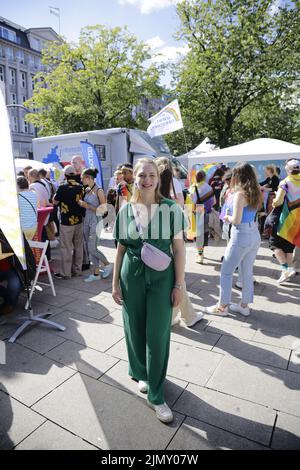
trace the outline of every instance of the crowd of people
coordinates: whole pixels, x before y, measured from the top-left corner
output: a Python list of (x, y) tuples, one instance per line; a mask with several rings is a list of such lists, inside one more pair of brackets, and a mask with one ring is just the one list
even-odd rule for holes
[[(300, 161), (293, 159), (286, 162), (286, 178), (280, 181), (278, 170), (273, 164), (265, 167), (265, 180), (259, 183), (255, 168), (249, 163), (239, 163), (231, 169), (221, 165), (208, 181), (204, 170), (197, 171), (195, 182), (184, 192), (178, 173), (168, 158), (140, 158), (134, 167), (129, 163), (118, 165), (106, 191), (97, 184), (97, 169), (85, 167), (81, 157), (76, 154), (63, 170), (64, 181), (58, 186), (45, 171), (27, 167), (17, 178), (22, 229), (27, 240), (32, 240), (36, 233), (38, 208), (51, 207), (52, 211), (45, 221), (42, 233), (42, 240), (50, 239), (56, 245), (59, 236), (60, 260), (60, 271), (54, 274), (57, 280), (80, 276), (85, 269), (92, 267), (92, 271), (82, 282), (99, 282), (112, 274), (112, 296), (116, 303), (122, 306), (125, 333), (129, 364), (129, 375), (135, 380), (140, 391), (148, 394), (148, 403), (155, 411), (158, 419), (167, 424), (173, 420), (172, 412), (164, 399), (164, 385), (168, 362), (171, 326), (182, 320), (187, 327), (192, 327), (203, 318), (204, 313), (225, 316), (231, 311), (246, 316), (250, 315), (254, 292), (253, 267), (262, 237), (269, 239), (269, 246), (282, 268), (278, 284), (286, 282), (300, 271), (300, 219), (292, 238), (284, 238), (282, 230), (284, 211), (291, 212), (300, 205)], [(211, 237), (220, 234), (227, 242), (221, 266), (219, 299), (216, 304), (196, 311), (190, 301), (185, 282), (186, 233), (188, 228), (197, 249), (196, 263), (204, 264), (204, 251)], [(7, 281), (7, 287), (0, 285), (0, 294), (4, 300), (0, 312), (5, 315), (13, 310), (22, 286), (14, 268), (8, 258), (0, 262), (0, 281)], [(116, 256), (112, 265), (101, 250), (101, 236), (98, 225), (109, 230), (106, 220), (109, 206), (113, 207), (116, 215), (112, 232), (116, 247)], [(239, 276), (237, 286), (242, 290), (239, 304), (231, 304), (233, 274), (237, 269)], [(191, 202), (186, 209), (187, 193)], [(6, 241), (1, 237), (1, 246)]]

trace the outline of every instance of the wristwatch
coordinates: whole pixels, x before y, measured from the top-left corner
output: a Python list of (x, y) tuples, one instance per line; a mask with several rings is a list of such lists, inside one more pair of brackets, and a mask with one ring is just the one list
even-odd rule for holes
[(184, 287), (183, 286), (182, 284), (174, 284), (173, 288), (176, 288), (180, 290)]

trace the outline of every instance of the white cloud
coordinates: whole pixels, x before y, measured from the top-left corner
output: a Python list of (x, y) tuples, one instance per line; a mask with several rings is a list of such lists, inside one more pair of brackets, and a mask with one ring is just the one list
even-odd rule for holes
[(189, 49), (188, 46), (177, 47), (173, 46), (167, 46), (158, 50), (158, 53), (153, 59), (154, 62), (165, 62), (178, 59), (180, 55), (186, 55)]
[(150, 50), (155, 50), (160, 48), (166, 43), (158, 36), (156, 36), (146, 41), (146, 44), (152, 49)]
[(183, 46), (165, 46), (165, 42), (158, 35), (146, 41), (146, 43), (150, 48), (153, 54), (152, 61), (158, 63), (165, 62), (178, 59), (179, 55), (186, 55), (189, 49), (187, 45)]
[(163, 9), (172, 6), (181, 1), (182, 0), (118, 0), (119, 4), (124, 5), (128, 4), (132, 5), (137, 6), (142, 14), (148, 14), (152, 12), (153, 11)]

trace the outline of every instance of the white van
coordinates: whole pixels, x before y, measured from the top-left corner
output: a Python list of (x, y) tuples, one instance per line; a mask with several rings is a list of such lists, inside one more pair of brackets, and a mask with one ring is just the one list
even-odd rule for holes
[(73, 155), (82, 155), (80, 141), (87, 141), (95, 146), (102, 166), (104, 185), (104, 189), (106, 189), (109, 181), (118, 164), (129, 162), (134, 164), (137, 159), (145, 156), (152, 158), (162, 156), (172, 158), (169, 148), (161, 136), (152, 138), (144, 131), (136, 129), (120, 128), (108, 129), (82, 132), (37, 138), (33, 139), (33, 152), (34, 160), (40, 161), (44, 163), (51, 163), (60, 165), (62, 167), (69, 163)]

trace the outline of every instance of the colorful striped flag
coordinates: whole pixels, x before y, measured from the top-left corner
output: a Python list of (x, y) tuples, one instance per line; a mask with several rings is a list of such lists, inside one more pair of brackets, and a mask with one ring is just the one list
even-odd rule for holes
[(300, 207), (299, 205), (293, 208), (289, 208), (287, 202), (285, 201), (280, 217), (277, 234), (294, 245), (300, 248)]
[(221, 164), (214, 162), (213, 163), (203, 164), (194, 164), (192, 168), (189, 175), (189, 185), (195, 184), (196, 180), (196, 175), (199, 170), (205, 171), (206, 175), (206, 182), (208, 182), (215, 172), (221, 165)]

